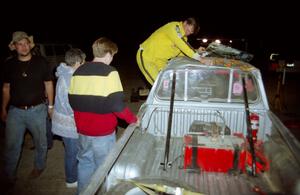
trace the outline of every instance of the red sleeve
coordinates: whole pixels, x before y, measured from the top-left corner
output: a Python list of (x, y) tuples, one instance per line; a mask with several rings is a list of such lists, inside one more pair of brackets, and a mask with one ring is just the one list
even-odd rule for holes
[(137, 118), (134, 113), (132, 113), (128, 107), (126, 107), (120, 112), (114, 112), (115, 115), (119, 118), (125, 120), (127, 123), (132, 124), (130, 123), (135, 123), (137, 120)]

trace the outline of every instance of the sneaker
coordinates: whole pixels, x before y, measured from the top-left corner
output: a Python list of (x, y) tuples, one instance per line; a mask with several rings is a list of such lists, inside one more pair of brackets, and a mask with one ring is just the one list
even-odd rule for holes
[(76, 188), (78, 184), (77, 181), (76, 182), (70, 183), (66, 182), (66, 187), (69, 188)]

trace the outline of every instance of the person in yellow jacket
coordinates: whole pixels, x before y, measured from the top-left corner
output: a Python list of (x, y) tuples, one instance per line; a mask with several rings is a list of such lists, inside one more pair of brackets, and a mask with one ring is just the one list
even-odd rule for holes
[[(195, 59), (200, 60), (201, 56), (199, 55), (198, 50), (196, 50), (187, 42), (187, 38), (189, 35), (198, 33), (199, 29), (199, 26), (195, 18), (188, 18), (183, 21), (178, 21), (170, 22), (166, 24), (158, 29), (147, 39), (141, 44), (136, 57), (139, 68), (148, 82), (149, 82), (152, 86), (160, 70), (164, 68), (169, 60), (177, 56), (182, 56), (184, 55)], [(203, 49), (204, 48), (199, 48), (199, 51)]]

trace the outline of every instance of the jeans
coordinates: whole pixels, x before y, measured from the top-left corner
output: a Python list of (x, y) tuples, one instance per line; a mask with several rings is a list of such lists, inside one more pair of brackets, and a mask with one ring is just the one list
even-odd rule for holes
[(78, 158), (78, 193), (79, 194), (90, 181), (90, 179), (93, 174), (99, 166), (101, 166), (109, 152), (114, 145), (116, 140), (115, 133), (115, 132), (111, 134), (106, 136), (99, 136), (95, 137), (91, 136), (87, 136), (79, 134), (79, 150), (77, 158)]
[(72, 183), (77, 181), (77, 170), (78, 162), (77, 158), (78, 150), (78, 139), (62, 137), (64, 144), (65, 151), (64, 160), (65, 171), (66, 181), (68, 183)]
[(10, 106), (8, 113), (6, 124), (5, 139), (5, 156), (4, 154), (5, 162), (5, 171), (8, 177), (12, 178), (16, 178), (16, 172), (24, 139), (24, 135), (27, 128), (32, 134), (35, 147), (34, 162), (34, 167), (40, 170), (45, 168), (46, 164), (47, 145), (46, 130), (46, 124), (47, 108), (45, 104), (41, 104), (27, 110), (20, 109), (13, 106)]
[(47, 115), (46, 120), (46, 130), (47, 134), (46, 132), (47, 138), (47, 143), (48, 149), (51, 149), (53, 146), (53, 134), (51, 130), (52, 126), (51, 117), (50, 119), (49, 115)]

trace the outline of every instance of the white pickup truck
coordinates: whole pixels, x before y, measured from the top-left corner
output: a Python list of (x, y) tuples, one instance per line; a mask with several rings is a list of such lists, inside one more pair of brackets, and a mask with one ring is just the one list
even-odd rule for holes
[(300, 194), (300, 146), (299, 142), (272, 112), (269, 107), (260, 70), (245, 62), (237, 60), (223, 58), (209, 57), (211, 64), (207, 65), (185, 57), (180, 57), (171, 60), (166, 68), (160, 73), (151, 90), (147, 99), (140, 109), (138, 114), (141, 122), (139, 126), (133, 125), (128, 126), (123, 135), (118, 141), (103, 165), (96, 170), (88, 186), (79, 194), (124, 194), (128, 195), (149, 194), (209, 194), (213, 195), (226, 194)]

